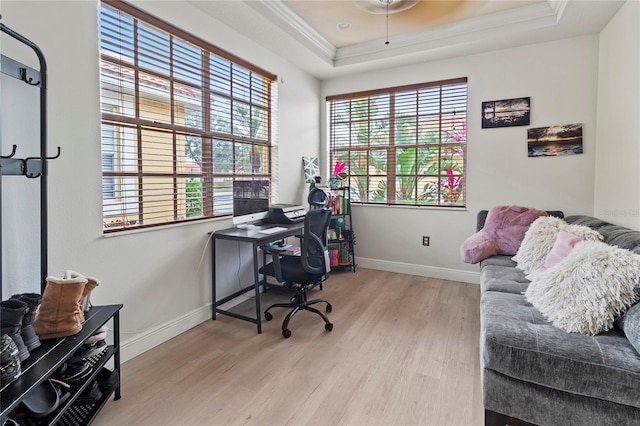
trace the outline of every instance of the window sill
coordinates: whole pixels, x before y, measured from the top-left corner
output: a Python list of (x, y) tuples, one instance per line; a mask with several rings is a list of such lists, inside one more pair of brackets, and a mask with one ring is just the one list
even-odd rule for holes
[(110, 238), (120, 236), (130, 235), (155, 231), (159, 231), (176, 228), (208, 224), (219, 222), (224, 220), (229, 221), (229, 227), (231, 227), (231, 216), (226, 217), (221, 217), (208, 219), (161, 225), (141, 228), (131, 229), (106, 233), (102, 233), (101, 237), (106, 238)]
[(456, 207), (452, 206), (417, 206), (411, 205), (393, 204), (373, 204), (357, 202), (352, 201), (350, 206), (358, 208), (362, 207), (369, 208), (367, 207), (380, 208), (391, 208), (414, 209), (424, 210), (445, 211), (454, 211), (465, 212), (469, 209), (465, 206)]

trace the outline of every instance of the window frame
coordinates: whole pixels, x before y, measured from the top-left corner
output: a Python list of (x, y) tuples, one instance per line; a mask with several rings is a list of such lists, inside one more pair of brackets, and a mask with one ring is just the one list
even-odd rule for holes
[[(326, 98), (330, 175), (336, 162), (346, 162), (347, 177), (342, 181), (351, 188), (351, 202), (366, 205), (438, 207), (466, 208), (466, 187), (468, 84), (466, 77), (452, 79), (328, 96)], [(437, 103), (437, 125), (433, 119), (436, 115), (432, 112), (426, 113), (435, 105), (425, 93), (438, 91)], [(431, 170), (437, 161), (436, 173), (424, 173), (427, 161)], [(410, 129), (406, 140), (402, 140), (402, 125)], [(403, 165), (410, 170), (413, 166), (413, 172), (402, 173)], [(401, 158), (403, 153), (414, 160)], [(400, 114), (412, 109), (412, 113)], [(375, 167), (384, 164), (384, 169)], [(378, 182), (373, 191), (373, 182)], [(410, 99), (415, 93), (415, 100)]]
[[(117, 55), (103, 49), (102, 36), (100, 41), (101, 97), (101, 127), (112, 126), (114, 150), (106, 150), (104, 140), (101, 145), (103, 193), (103, 232), (107, 233), (222, 217), (232, 216), (231, 204), (216, 208), (216, 188), (231, 188), (233, 180), (267, 180), (272, 184), (273, 152), (275, 145), (273, 127), (277, 107), (276, 76), (187, 32), (120, 0), (101, 0), (99, 29), (100, 35), (114, 29), (102, 21), (103, 7), (133, 22), (131, 34), (106, 36), (104, 40), (120, 40), (122, 45), (130, 42), (133, 47), (129, 53)], [(158, 104), (169, 111), (166, 120), (155, 120), (149, 112), (145, 117), (141, 104), (151, 101), (150, 94), (145, 99), (142, 74), (148, 79), (163, 80), (168, 87), (166, 95)], [(157, 66), (164, 57), (149, 56), (139, 38), (157, 34), (167, 37), (169, 63), (166, 72)], [(145, 207), (155, 195), (150, 189), (153, 178), (160, 182), (157, 192), (168, 192), (161, 196), (168, 207), (159, 218), (152, 219), (153, 213), (145, 212)], [(145, 154), (145, 135), (156, 135), (156, 145), (169, 149), (162, 157), (163, 166), (149, 167), (150, 148)], [(189, 68), (195, 77), (191, 80), (175, 71), (181, 66), (190, 66), (194, 63), (178, 64), (181, 46), (189, 49), (186, 54), (200, 53), (196, 60), (201, 68)], [(125, 93), (123, 78), (113, 77), (108, 82), (120, 81), (120, 92), (106, 90), (105, 66), (130, 74)], [(200, 199), (196, 201), (200, 214), (195, 217), (188, 217), (189, 194), (197, 194), (188, 184), (195, 179), (200, 181)], [(187, 160), (193, 160), (187, 146), (189, 137), (199, 139), (200, 159), (198, 167), (186, 167)], [(177, 87), (196, 92), (199, 102), (182, 105), (180, 121)], [(219, 153), (227, 153), (231, 170), (215, 170), (214, 158)], [(122, 150), (128, 150), (127, 155), (135, 157), (132, 171), (121, 165)], [(228, 129), (217, 128), (211, 123), (219, 117), (229, 120)], [(113, 164), (117, 170), (110, 170), (104, 156), (113, 155)], [(189, 125), (186, 116), (191, 107), (192, 120), (201, 122)], [(218, 189), (218, 200), (225, 199), (226, 189)], [(216, 110), (218, 99), (222, 101), (227, 110)], [(259, 155), (259, 167), (255, 166), (254, 155)], [(243, 128), (238, 114), (245, 114)], [(242, 169), (241, 160), (252, 165)], [(128, 137), (130, 146), (123, 146)], [(219, 152), (220, 146), (229, 148)], [(106, 135), (102, 129), (101, 140)]]

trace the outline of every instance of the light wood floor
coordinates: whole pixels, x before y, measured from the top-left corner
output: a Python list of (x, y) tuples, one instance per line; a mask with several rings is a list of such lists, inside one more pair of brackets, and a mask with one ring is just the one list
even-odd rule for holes
[(287, 310), (276, 308), (272, 322), (263, 323), (263, 334), (256, 334), (255, 324), (220, 315), (217, 321), (208, 321), (122, 365), (122, 400), (109, 401), (96, 420), (95, 425), (437, 425), (483, 425), (479, 364), (479, 285), (469, 284), (359, 268), (356, 274), (348, 272), (334, 273), (326, 283), (322, 292), (312, 292), (314, 297), (323, 296), (334, 305), (329, 317), (334, 324), (333, 332), (326, 332), (322, 320), (312, 313), (302, 312), (293, 317), (290, 326), (292, 338), (281, 337), (280, 327)]

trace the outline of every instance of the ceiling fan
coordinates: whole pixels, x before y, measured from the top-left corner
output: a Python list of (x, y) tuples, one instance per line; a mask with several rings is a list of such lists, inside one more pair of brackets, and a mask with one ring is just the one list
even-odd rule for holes
[(367, 12), (373, 14), (391, 14), (404, 11), (416, 5), (420, 0), (356, 0), (355, 2), (358, 7)]

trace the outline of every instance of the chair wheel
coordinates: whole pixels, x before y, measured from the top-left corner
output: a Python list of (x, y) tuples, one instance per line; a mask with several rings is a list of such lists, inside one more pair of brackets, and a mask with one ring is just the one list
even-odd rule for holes
[(264, 315), (266, 321), (271, 321), (273, 317), (271, 313), (269, 312), (265, 312)]
[(328, 313), (332, 312), (332, 305), (328, 303), (327, 302), (326, 311)]
[(291, 335), (292, 334), (290, 330), (286, 329), (282, 331), (282, 335), (286, 338), (289, 338)]
[(326, 323), (325, 326), (325, 330), (328, 331), (332, 331), (333, 329), (333, 324), (331, 323)]

